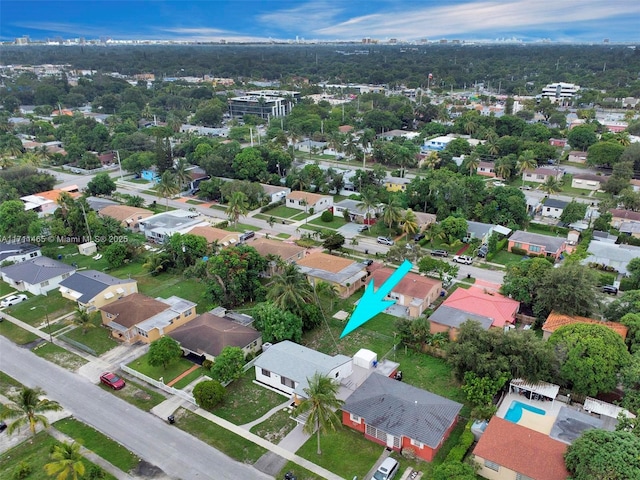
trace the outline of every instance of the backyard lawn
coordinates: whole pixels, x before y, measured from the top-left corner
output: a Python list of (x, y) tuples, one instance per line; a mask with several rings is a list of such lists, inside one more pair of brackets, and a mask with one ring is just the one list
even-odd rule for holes
[(512, 253), (505, 250), (501, 250), (501, 251), (495, 254), (491, 261), (492, 263), (496, 263), (506, 265), (509, 263), (517, 262), (522, 260), (523, 256)]

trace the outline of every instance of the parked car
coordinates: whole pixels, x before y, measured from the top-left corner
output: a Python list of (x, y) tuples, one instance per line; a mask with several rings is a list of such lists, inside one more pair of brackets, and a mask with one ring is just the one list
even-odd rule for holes
[(601, 291), (604, 293), (612, 295), (617, 295), (618, 293), (618, 288), (612, 285), (606, 285), (601, 287)]
[(123, 379), (114, 373), (110, 372), (104, 372), (100, 377), (100, 382), (115, 390), (119, 390), (125, 387), (126, 383)]
[(393, 479), (398, 472), (399, 468), (399, 463), (395, 459), (391, 458), (386, 458), (380, 466), (373, 475), (372, 480), (389, 480)]
[(27, 300), (27, 296), (24, 294), (21, 294), (17, 295), (12, 295), (4, 299), (0, 302), (0, 307), (4, 308), (7, 307), (15, 305), (24, 301)]
[(473, 263), (473, 259), (471, 256), (461, 255), (456, 255), (453, 257), (453, 261), (457, 263), (465, 264), (470, 265)]
[(369, 230), (369, 226), (364, 224), (358, 227), (357, 231), (361, 233)]
[(426, 237), (424, 233), (416, 233), (413, 238), (414, 242), (418, 242)]
[(367, 259), (362, 262), (366, 267), (367, 265), (367, 267), (372, 265), (373, 264), (373, 260), (369, 259)]
[(246, 231), (239, 236), (239, 242), (244, 242), (251, 238), (255, 237), (255, 232), (253, 231)]
[(448, 257), (448, 253), (446, 250), (436, 249), (431, 252), (431, 255), (434, 256), (444, 257)]
[(386, 237), (381, 236), (377, 237), (377, 243), (380, 244), (387, 245), (391, 246), (394, 245), (394, 241), (391, 238), (387, 237)]
[(488, 253), (488, 246), (486, 245), (482, 245), (479, 249), (477, 255), (482, 258), (486, 257), (486, 256)]
[(4, 421), (0, 421), (0, 433), (7, 429), (7, 425)]

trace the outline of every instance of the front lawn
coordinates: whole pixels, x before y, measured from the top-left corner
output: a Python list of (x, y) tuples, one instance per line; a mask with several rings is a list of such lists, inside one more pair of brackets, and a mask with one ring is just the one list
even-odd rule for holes
[(16, 290), (7, 283), (3, 281), (0, 281), (0, 296), (3, 297), (8, 294), (15, 291)]
[(267, 450), (242, 437), (194, 413), (181, 407), (175, 414), (176, 420), (176, 426), (187, 432), (238, 461), (251, 464), (255, 463)]
[(111, 335), (110, 330), (102, 325), (101, 318), (99, 315), (94, 315), (91, 321), (93, 328), (88, 328), (84, 334), (81, 327), (77, 327), (70, 331), (63, 335), (90, 348), (99, 356), (118, 345), (118, 343)]
[(163, 379), (165, 384), (167, 384), (193, 366), (193, 363), (182, 357), (170, 363), (166, 368), (162, 366), (155, 367), (148, 364), (148, 358), (149, 354), (147, 353), (128, 364), (129, 367), (153, 379), (158, 380), (161, 376)]
[(229, 224), (224, 230), (241, 233), (243, 233), (247, 231), (255, 231), (256, 227), (252, 225), (239, 223), (238, 223), (236, 227), (231, 221)]
[(342, 216), (334, 216), (332, 222), (324, 222), (320, 217), (313, 220), (308, 223), (326, 228), (334, 229), (336, 230), (343, 226), (347, 223)]
[(302, 212), (298, 209), (291, 208), (283, 205), (267, 211), (268, 212), (264, 212), (264, 216), (265, 215), (283, 218), (290, 218)]
[(284, 233), (280, 233), (275, 236), (278, 238), (285, 239), (285, 240), (291, 237), (291, 235), (289, 234)]
[(55, 344), (46, 342), (39, 345), (32, 350), (38, 356), (58, 365), (71, 371), (75, 371), (80, 367), (88, 362), (83, 358)]
[(251, 428), (251, 432), (272, 443), (277, 444), (289, 433), (294, 429), (297, 424), (295, 420), (291, 419), (291, 413), (289, 413), (288, 409), (282, 409), (274, 414), (263, 422)]
[(501, 250), (493, 256), (491, 262), (500, 264), (505, 265), (509, 263), (517, 262), (522, 260), (523, 256), (512, 253), (505, 250)]
[(123, 471), (128, 472), (136, 467), (140, 459), (120, 444), (89, 426), (73, 418), (66, 418), (54, 423), (55, 428), (70, 437)]
[(201, 367), (198, 368), (184, 377), (171, 386), (177, 389), (182, 389), (189, 385), (200, 377), (204, 375), (208, 375), (208, 373)]
[(255, 371), (252, 367), (239, 379), (233, 382), (226, 387), (226, 396), (221, 406), (211, 412), (216, 415), (229, 421), (237, 425), (241, 425), (252, 421), (262, 416), (272, 408), (285, 402), (287, 398), (272, 391), (259, 386), (253, 382), (255, 379)]
[(146, 411), (148, 411), (165, 400), (166, 397), (149, 388), (127, 379), (126, 382), (126, 386), (122, 389), (117, 391), (101, 383), (100, 386), (103, 390), (108, 391), (140, 409)]
[(8, 375), (1, 371), (0, 372), (0, 393), (6, 397), (8, 397), (14, 394), (19, 392), (24, 386), (19, 382)]
[(32, 296), (25, 301), (14, 306), (6, 309), (7, 313), (33, 326), (37, 327), (46, 323), (46, 317), (48, 316), (50, 322), (63, 315), (70, 313), (76, 308), (77, 304), (62, 297), (58, 290), (49, 291), (46, 296), (42, 295)]

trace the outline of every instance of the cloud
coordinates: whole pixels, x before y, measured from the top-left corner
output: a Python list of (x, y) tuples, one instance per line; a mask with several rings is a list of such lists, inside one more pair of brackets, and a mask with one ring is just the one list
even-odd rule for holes
[(337, 6), (337, 1), (315, 0), (310, 2), (304, 3), (292, 8), (284, 9), (257, 15), (256, 20), (265, 26), (289, 32), (297, 32), (301, 34), (325, 27), (329, 27), (335, 23), (337, 19), (343, 11), (343, 8)]
[(17, 22), (12, 25), (19, 28), (64, 34), (81, 35), (102, 35), (103, 33), (101, 27), (68, 23), (54, 22)]
[(625, 17), (637, 18), (640, 13), (640, 2), (630, 2), (618, 0), (603, 2), (596, 0), (509, 0), (507, 1), (472, 1), (451, 6), (425, 7), (407, 10), (396, 7), (385, 12), (351, 18), (334, 25), (315, 29), (314, 34), (327, 38), (394, 37), (403, 39), (434, 38), (449, 35), (464, 35), (475, 34), (492, 37), (494, 32), (524, 32), (534, 30), (552, 32), (561, 25), (576, 27), (578, 23), (597, 20), (603, 22), (612, 17)]

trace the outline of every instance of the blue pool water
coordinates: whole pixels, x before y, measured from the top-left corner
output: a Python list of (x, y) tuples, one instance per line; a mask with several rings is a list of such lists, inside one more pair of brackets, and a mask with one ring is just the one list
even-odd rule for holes
[(509, 421), (516, 423), (521, 419), (523, 410), (526, 410), (536, 414), (543, 415), (547, 414), (545, 410), (528, 405), (518, 401), (513, 400), (504, 418)]

